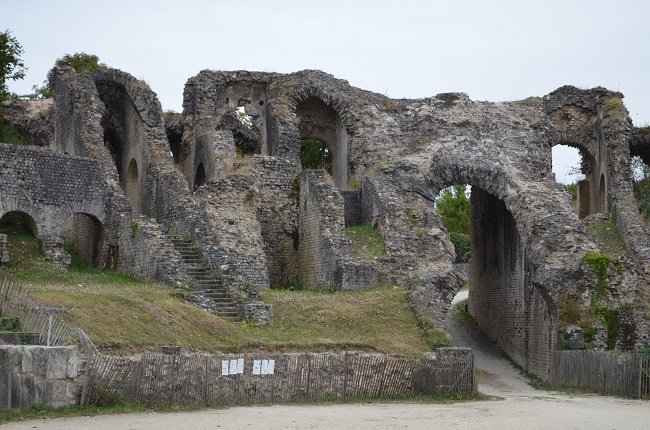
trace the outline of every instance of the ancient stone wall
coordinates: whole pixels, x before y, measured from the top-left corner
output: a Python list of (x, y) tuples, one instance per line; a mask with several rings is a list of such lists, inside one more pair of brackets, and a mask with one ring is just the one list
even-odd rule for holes
[(77, 347), (73, 346), (57, 347), (0, 345), (0, 410), (23, 410), (28, 409), (34, 405), (47, 405), (53, 407), (62, 407), (76, 404), (83, 380), (85, 371), (85, 365)]
[(257, 217), (260, 224), (267, 264), (270, 285), (286, 285), (297, 282), (298, 276), (298, 249), (299, 243), (298, 216), (299, 183), (298, 178), (299, 166), (292, 162), (275, 157), (263, 156), (254, 156), (251, 160), (251, 170), (257, 181), (258, 193), (256, 197)]
[(299, 226), (299, 266), (298, 279), (301, 284), (317, 289), (336, 289), (335, 273), (340, 260), (344, 254), (349, 253), (351, 245), (344, 232), (344, 223), (343, 200), (340, 194), (335, 188), (331, 178), (324, 170), (307, 170), (300, 175)]
[(251, 296), (256, 296), (258, 291), (269, 286), (269, 279), (267, 271), (267, 263), (260, 226), (258, 222), (255, 201), (256, 188), (254, 179), (247, 175), (232, 174), (218, 180), (210, 182), (197, 190), (197, 198), (203, 202), (209, 221), (216, 231), (215, 240), (211, 246), (211, 252), (215, 254), (221, 263), (219, 270), (225, 284), (231, 288), (233, 294), (239, 295), (246, 293)]
[[(359, 89), (317, 70), (291, 74), (203, 71), (189, 80), (184, 93), (184, 113), (171, 146), (177, 165), (171, 157), (157, 97), (146, 84), (118, 70), (81, 76), (66, 68), (56, 68), (51, 76), (55, 95), (55, 149), (95, 159), (111, 191), (108, 241), (117, 236), (123, 241), (134, 219), (127, 202), (164, 227), (194, 238), (214, 271), (235, 267), (240, 275), (225, 279), (236, 289), (300, 281), (314, 287), (356, 288), (375, 280), (409, 285), (411, 303), (433, 323), (442, 326), (452, 298), (466, 279), (462, 270), (454, 267), (454, 249), (433, 205), (438, 194), (447, 185), (466, 184), (490, 194), (503, 208), (493, 212), (491, 204), (475, 203), (481, 217), (508, 212), (495, 233), (483, 228), (472, 246), (492, 251), (513, 262), (508, 273), (484, 272), (486, 288), (477, 292), (478, 300), (488, 304), (479, 317), (495, 339), (532, 370), (544, 373), (547, 352), (555, 347), (556, 306), (560, 296), (590, 297), (589, 280), (585, 278), (584, 254), (598, 249), (573, 208), (568, 194), (554, 183), (551, 173), (551, 147), (561, 143), (580, 148), (587, 180), (581, 188), (582, 213), (611, 212), (624, 236), (635, 276), (625, 277), (638, 302), (645, 300), (650, 266), (650, 234), (633, 206), (629, 144), (635, 136), (620, 94), (600, 88), (586, 90), (566, 86), (544, 97), (497, 103), (472, 101), (465, 93), (448, 93), (415, 100), (395, 100)], [(301, 138), (320, 137), (336, 153), (346, 138), (346, 156), (335, 157), (335, 181), (340, 189), (349, 179), (362, 183), (361, 203), (352, 193), (341, 195), (323, 175), (309, 172), (298, 181)], [(384, 238), (387, 256), (374, 265), (351, 259), (342, 228), (355, 218), (374, 226)], [(104, 140), (107, 127), (131, 148), (137, 148), (138, 190), (119, 186), (125, 167), (113, 160)], [(634, 314), (639, 333), (648, 331), (647, 316)], [(243, 107), (252, 125), (238, 124), (235, 109)], [(260, 274), (257, 278), (242, 267), (249, 264)], [(197, 180), (207, 184), (191, 193)], [(206, 175), (196, 176), (200, 165)], [(520, 244), (504, 250), (505, 243)]]

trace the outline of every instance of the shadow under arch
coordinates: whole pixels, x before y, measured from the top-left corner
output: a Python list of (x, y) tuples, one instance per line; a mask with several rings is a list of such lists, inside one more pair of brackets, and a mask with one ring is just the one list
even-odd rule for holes
[(61, 233), (65, 240), (66, 238), (82, 260), (87, 264), (96, 268), (102, 266), (102, 253), (104, 246), (104, 229), (103, 225), (99, 219), (93, 215), (87, 213), (77, 212), (67, 218), (64, 222)]
[(12, 210), (4, 213), (0, 213), (0, 232), (6, 232), (9, 234), (16, 232), (22, 229), (27, 229), (34, 237), (39, 238), (39, 231), (36, 223), (31, 215), (25, 212), (18, 210)]

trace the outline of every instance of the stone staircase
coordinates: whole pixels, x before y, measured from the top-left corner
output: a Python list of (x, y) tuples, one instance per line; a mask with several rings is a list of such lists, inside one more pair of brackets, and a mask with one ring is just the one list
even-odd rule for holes
[(221, 280), (213, 272), (204, 259), (199, 249), (193, 240), (184, 238), (170, 236), (170, 240), (174, 247), (182, 256), (185, 270), (188, 276), (192, 279), (194, 289), (186, 294), (187, 300), (196, 304), (209, 312), (229, 321), (241, 321), (242, 318), (239, 306), (224, 286)]

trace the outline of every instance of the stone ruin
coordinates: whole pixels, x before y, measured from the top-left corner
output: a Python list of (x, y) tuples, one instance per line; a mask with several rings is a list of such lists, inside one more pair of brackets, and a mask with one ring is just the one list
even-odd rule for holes
[[(649, 345), (650, 234), (634, 203), (630, 155), (639, 155), (649, 164), (650, 143), (632, 125), (619, 93), (600, 88), (585, 90), (565, 86), (545, 96), (501, 103), (471, 101), (464, 93), (447, 93), (421, 99), (395, 99), (356, 88), (319, 70), (285, 74), (238, 71), (202, 71), (185, 85), (182, 114), (164, 113), (155, 93), (142, 81), (115, 69), (84, 74), (59, 66), (49, 75), (54, 100), (6, 102), (1, 110), (25, 138), (29, 146), (0, 144), (0, 216), (10, 213), (21, 216), (40, 240), (46, 258), (66, 265), (70, 260), (61, 236), (70, 237), (81, 256), (95, 266), (115, 269), (142, 279), (158, 280), (182, 289), (189, 301), (226, 318), (259, 313), (267, 320), (273, 311), (260, 303), (260, 291), (274, 285), (300, 283), (309, 288), (353, 291), (383, 283), (406, 285), (412, 306), (442, 329), (452, 299), (468, 278), (471, 285), (470, 310), (482, 329), (515, 360), (537, 375), (547, 376), (552, 351), (559, 348), (563, 306), (568, 301), (588, 309), (597, 275), (583, 263), (586, 253), (600, 250), (585, 225), (598, 214), (611, 214), (622, 234), (628, 251), (610, 277), (609, 307), (628, 309), (615, 342), (622, 349)], [(455, 184), (471, 185), (472, 253), (468, 273), (455, 263), (455, 250), (433, 204), (440, 190)], [(551, 173), (551, 148), (558, 143), (575, 147), (582, 152), (584, 180), (579, 183), (578, 209)], [(386, 256), (364, 261), (354, 256), (345, 226), (369, 223), (384, 237)], [(302, 169), (299, 149), (303, 139), (319, 139), (332, 156), (332, 171)]]

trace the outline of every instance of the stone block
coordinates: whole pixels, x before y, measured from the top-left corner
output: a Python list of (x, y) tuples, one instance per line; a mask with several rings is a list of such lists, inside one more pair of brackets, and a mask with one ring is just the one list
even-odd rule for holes
[(274, 310), (273, 305), (269, 304), (261, 303), (248, 303), (243, 306), (244, 315), (244, 319), (249, 322), (255, 325), (267, 325), (272, 323), (274, 319)]
[(337, 289), (341, 291), (357, 291), (376, 286), (379, 280), (379, 274), (375, 262), (371, 261), (343, 261), (338, 265), (336, 273), (336, 281)]

